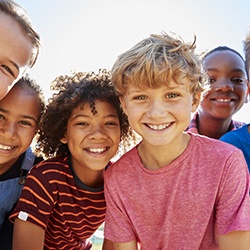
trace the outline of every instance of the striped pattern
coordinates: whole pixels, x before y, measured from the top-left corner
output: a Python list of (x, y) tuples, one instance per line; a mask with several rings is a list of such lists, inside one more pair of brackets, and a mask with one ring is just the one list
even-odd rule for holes
[(105, 218), (106, 206), (103, 188), (101, 191), (85, 190), (79, 188), (75, 185), (75, 181), (68, 163), (68, 157), (56, 158), (45, 161), (34, 167), (29, 174), (20, 199), (14, 212), (11, 217), (12, 221), (18, 214), (20, 210), (29, 213), (28, 221), (37, 224), (46, 230), (45, 235), (45, 249), (90, 249), (85, 244), (85, 240), (91, 236), (97, 228), (101, 225)]

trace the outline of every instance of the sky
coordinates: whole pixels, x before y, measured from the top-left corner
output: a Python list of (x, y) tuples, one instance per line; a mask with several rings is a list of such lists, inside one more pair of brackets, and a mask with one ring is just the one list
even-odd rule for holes
[[(178, 33), (186, 42), (193, 41), (194, 33), (197, 38), (197, 52), (201, 53), (221, 45), (225, 45), (234, 49), (243, 54), (242, 41), (250, 28), (250, 0), (244, 0), (131, 0), (16, 0), (27, 12), (34, 27), (40, 35), (42, 47), (38, 60), (34, 67), (27, 72), (43, 87), (47, 99), (51, 94), (49, 88), (51, 81), (59, 75), (71, 74), (72, 71), (96, 71), (100, 68), (111, 68), (118, 55), (124, 52), (141, 40), (153, 34), (159, 34), (163, 31)], [(240, 120), (250, 122), (250, 117), (247, 112), (250, 108), (250, 104), (246, 104), (233, 118)]]

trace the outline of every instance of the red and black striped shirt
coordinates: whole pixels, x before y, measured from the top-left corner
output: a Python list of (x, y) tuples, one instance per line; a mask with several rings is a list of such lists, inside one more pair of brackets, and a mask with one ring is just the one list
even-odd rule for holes
[(33, 167), (28, 176), (19, 201), (14, 212), (10, 217), (12, 221), (17, 217), (20, 211), (28, 213), (27, 220), (40, 226), (45, 230), (45, 241), (44, 245), (45, 249), (89, 249), (86, 244), (86, 239), (88, 239), (103, 222), (105, 218), (106, 206), (103, 187), (99, 189), (94, 189), (86, 186), (81, 188), (77, 185), (70, 166), (68, 156), (64, 156), (44, 161)]

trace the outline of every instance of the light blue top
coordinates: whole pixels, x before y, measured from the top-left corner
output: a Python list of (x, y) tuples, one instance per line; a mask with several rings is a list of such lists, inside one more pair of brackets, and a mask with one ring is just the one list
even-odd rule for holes
[[(19, 183), (20, 177), (16, 178), (15, 178), (3, 181), (0, 181), (0, 229), (4, 221), (5, 217), (5, 215), (11, 210), (13, 206), (17, 201), (20, 196), (24, 183), (24, 182), (21, 184)], [(25, 170), (30, 170), (34, 163), (35, 157), (30, 148), (25, 152), (25, 155), (22, 163), (20, 167), (21, 168)]]

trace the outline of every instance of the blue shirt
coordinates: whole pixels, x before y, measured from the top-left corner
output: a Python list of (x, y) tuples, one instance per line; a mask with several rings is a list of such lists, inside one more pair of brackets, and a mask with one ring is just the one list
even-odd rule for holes
[(246, 124), (248, 125), (244, 125), (243, 127), (236, 130), (231, 131), (223, 135), (220, 139), (220, 140), (228, 143), (233, 145), (242, 150), (243, 153), (247, 163), (249, 171), (250, 171), (250, 134), (248, 131), (248, 127), (250, 124)]

